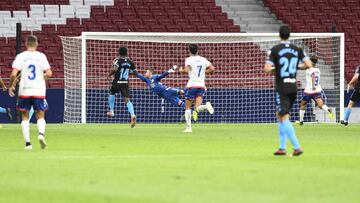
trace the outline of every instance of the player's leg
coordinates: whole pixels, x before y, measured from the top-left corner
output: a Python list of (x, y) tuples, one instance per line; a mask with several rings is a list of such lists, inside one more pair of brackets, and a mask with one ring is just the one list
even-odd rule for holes
[(32, 106), (29, 112), (29, 121), (31, 121), (31, 119), (34, 114), (34, 109)]
[[(199, 95), (196, 95), (194, 103), (194, 110), (192, 114), (194, 121), (197, 122), (198, 118), (198, 114), (200, 110), (200, 112), (204, 111), (204, 106), (205, 106), (205, 110), (206, 108), (207, 107), (204, 105), (202, 105), (203, 97)], [(201, 109), (200, 107), (201, 106)]]
[(194, 100), (186, 99), (185, 104), (185, 113), (186, 129), (185, 128), (184, 132), (188, 133), (192, 132), (191, 117), (192, 118), (191, 108), (193, 101)]
[(290, 117), (289, 113), (293, 104), (293, 103), (296, 99), (296, 93), (292, 94), (282, 95), (280, 95), (281, 104), (281, 108), (278, 114), (279, 116), (281, 130), (283, 130), (287, 137), (293, 145), (294, 151), (293, 155), (297, 156), (303, 153), (294, 129), (289, 119)]
[(115, 94), (119, 91), (117, 86), (119, 85), (112, 85), (112, 86), (109, 92), (108, 101), (109, 111), (107, 113), (108, 116), (113, 117), (114, 115), (115, 99)]
[(124, 97), (124, 101), (127, 107), (129, 113), (131, 117), (131, 128), (134, 128), (136, 124), (136, 117), (133, 104), (130, 100), (130, 92), (128, 84), (123, 84), (120, 89), (120, 91), (123, 97)]
[(31, 150), (32, 148), (31, 142), (30, 139), (30, 127), (29, 116), (29, 112), (27, 111), (21, 111), (22, 121), (21, 123), (23, 136), (25, 141), (25, 150)]
[(360, 99), (360, 90), (356, 89), (355, 89), (350, 98), (349, 104), (348, 105), (345, 111), (344, 118), (344, 120), (340, 122), (342, 123), (340, 124), (347, 125), (348, 125), (348, 123), (350, 116), (352, 112), (352, 109), (356, 102), (357, 101)]
[(124, 101), (127, 107), (128, 111), (131, 116), (135, 116), (134, 107), (131, 101), (130, 102), (130, 98), (126, 97), (124, 97)]
[(46, 99), (34, 99), (34, 105), (33, 107), (36, 112), (37, 121), (38, 133), (38, 138), (40, 145), (41, 149), (45, 149), (47, 145), (46, 141), (45, 140), (45, 131), (46, 127), (45, 114), (48, 108), (48, 105)]
[(325, 105), (323, 100), (321, 96), (322, 95), (319, 95), (314, 98), (314, 99), (317, 105), (317, 107), (318, 105), (320, 109), (322, 109), (327, 112), (331, 120), (333, 118), (333, 114), (332, 113), (330, 108), (329, 110), (329, 108), (326, 104)]
[(198, 113), (200, 112), (207, 111), (211, 114), (215, 113), (214, 112), (214, 110), (210, 102), (206, 102), (206, 104), (204, 105), (202, 105), (203, 99), (204, 94), (205, 96), (205, 89), (200, 88), (196, 90), (195, 106), (194, 108), (193, 115), (194, 121), (197, 121), (198, 117)]
[(185, 99), (186, 97), (185, 105), (185, 111), (186, 129), (185, 128), (184, 132), (192, 132), (191, 119), (192, 115), (191, 110), (192, 104), (194, 100), (194, 89), (189, 89), (185, 91)]
[(349, 103), (345, 111), (344, 120), (340, 122), (342, 123), (340, 124), (347, 125), (348, 125), (349, 118), (352, 112), (352, 109), (355, 103), (356, 102), (350, 99)]
[[(204, 105), (202, 105), (203, 99), (204, 94), (205, 96), (205, 89), (198, 89), (197, 91), (197, 95), (195, 105), (196, 116), (199, 112), (207, 111), (211, 114), (215, 113), (214, 112), (214, 110), (210, 102), (206, 102), (206, 104)], [(199, 98), (200, 97), (202, 98)]]
[(305, 112), (306, 110), (307, 101), (303, 98), (300, 103), (299, 118), (300, 125), (303, 125)]
[(312, 95), (304, 93), (302, 99), (300, 103), (299, 118), (300, 125), (303, 125), (304, 117), (306, 109), (306, 105), (311, 101)]
[(273, 154), (275, 155), (286, 155), (286, 143), (287, 139), (285, 131), (281, 124), (280, 117), (278, 112), (280, 111), (281, 107), (280, 95), (277, 92), (275, 95), (275, 103), (277, 111), (277, 113), (276, 115), (278, 119), (279, 127), (279, 142), (280, 142), (278, 150)]
[(12, 118), (12, 113), (11, 108), (6, 108), (0, 107), (0, 113), (2, 113), (6, 114), (9, 120), (12, 120), (13, 116)]
[(177, 106), (183, 109), (185, 109), (185, 105), (186, 106), (184, 101), (183, 101), (179, 98), (179, 94), (178, 93), (174, 94), (171, 92), (166, 92), (168, 91), (164, 92), (162, 96), (159, 96), (162, 98), (166, 101), (170, 103), (174, 106)]
[(32, 148), (31, 142), (30, 139), (30, 130), (29, 115), (29, 111), (32, 105), (32, 99), (30, 98), (19, 98), (17, 104), (17, 110), (21, 112), (22, 121), (21, 123), (22, 131), (25, 142), (25, 150), (31, 150)]

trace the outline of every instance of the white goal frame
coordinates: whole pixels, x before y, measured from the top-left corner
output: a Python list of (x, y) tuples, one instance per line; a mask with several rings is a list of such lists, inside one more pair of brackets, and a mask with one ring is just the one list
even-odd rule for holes
[[(204, 41), (199, 42), (213, 43), (210, 41), (206, 41), (207, 37), (223, 37), (228, 39), (232, 37), (240, 39), (252, 38), (253, 37), (266, 40), (270, 38), (273, 39), (278, 37), (278, 33), (161, 33), (139, 32), (83, 32), (79, 38), (81, 38), (82, 49), (81, 58), (82, 64), (81, 71), (82, 69), (81, 96), (82, 100), (81, 109), (81, 123), (86, 123), (86, 72), (87, 68), (86, 61), (86, 49), (87, 51), (86, 42), (88, 40), (108, 40), (129, 41), (154, 42), (157, 38), (166, 37), (170, 39), (173, 37), (179, 38), (184, 37), (188, 38), (195, 37), (203, 37)], [(345, 76), (344, 72), (345, 66), (345, 37), (344, 33), (291, 33), (291, 39), (298, 37), (311, 38), (340, 37), (340, 95), (340, 120), (343, 120), (344, 116), (344, 96)], [(166, 42), (165, 40), (160, 42)]]

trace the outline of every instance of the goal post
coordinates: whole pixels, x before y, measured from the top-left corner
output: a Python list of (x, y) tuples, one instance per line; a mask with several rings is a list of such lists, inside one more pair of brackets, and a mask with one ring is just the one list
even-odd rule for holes
[[(83, 32), (80, 37), (61, 37), (64, 51), (64, 67), (65, 93), (64, 122), (71, 123), (117, 123), (128, 122), (129, 116), (121, 97), (117, 94), (115, 109), (115, 117), (109, 119), (105, 114), (108, 110), (107, 99), (111, 83), (106, 77), (111, 68), (112, 60), (117, 57), (119, 46), (127, 46), (129, 56), (134, 62), (139, 73), (144, 74), (146, 69), (151, 68), (157, 73), (167, 70), (173, 65), (183, 66), (185, 59), (188, 55), (187, 49), (188, 43), (197, 43), (199, 47), (199, 54), (207, 58), (216, 68), (215, 74), (207, 76), (206, 83), (208, 89), (204, 101), (211, 101), (215, 109), (215, 114), (211, 115), (204, 113), (199, 116), (200, 122), (253, 123), (276, 123), (274, 97), (274, 76), (270, 74), (265, 74), (263, 68), (268, 50), (273, 46), (279, 43), (278, 33), (138, 33), (128, 32), (124, 33), (106, 32)], [(327, 97), (327, 104), (335, 113), (335, 119), (331, 120), (313, 104), (308, 104), (305, 122), (338, 122), (344, 118), (344, 92), (345, 42), (343, 33), (292, 33), (290, 41), (304, 49), (308, 55), (319, 55), (319, 61), (318, 66), (322, 72), (321, 79), (321, 84)], [(130, 77), (130, 87), (134, 106), (139, 122), (152, 123), (169, 123), (178, 122), (184, 110), (172, 105), (150, 92), (142, 81), (135, 77)], [(169, 87), (185, 88), (187, 76), (175, 73), (161, 81)], [(297, 77), (299, 90), (298, 97), (299, 102), (305, 85), (305, 76), (304, 71), (298, 71)], [(296, 102), (291, 113), (292, 120), (297, 120), (298, 116), (299, 104)]]

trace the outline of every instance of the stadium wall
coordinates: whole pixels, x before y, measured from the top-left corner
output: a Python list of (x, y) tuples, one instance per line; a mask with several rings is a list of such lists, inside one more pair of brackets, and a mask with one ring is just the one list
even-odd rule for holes
[[(47, 90), (47, 101), (49, 105), (49, 110), (47, 111), (46, 118), (47, 123), (62, 123), (63, 121), (64, 107), (64, 89), (51, 89)], [(0, 106), (1, 106), (5, 108), (11, 108), (14, 110), (16, 106), (16, 99), (14, 98), (9, 97), (8, 92), (2, 92), (1, 90), (0, 97)], [(0, 116), (0, 123), (7, 123), (9, 122), (5, 114), (1, 115)], [(36, 122), (35, 116), (34, 115), (31, 121)], [(13, 112), (14, 116), (16, 114)], [(14, 120), (13, 123), (15, 122)]]
[[(273, 99), (265, 101), (258, 101), (254, 99), (257, 94), (273, 94), (273, 90), (253, 89), (226, 89), (227, 94), (227, 98), (219, 98), (219, 95), (223, 95), (224, 89), (212, 89), (207, 92), (205, 100), (211, 100), (216, 111), (214, 115), (202, 114), (199, 118), (200, 122), (214, 122), (218, 123), (225, 122), (242, 122), (246, 123), (261, 122), (277, 122), (274, 113), (275, 108)], [(151, 93), (146, 89), (134, 89), (131, 93), (135, 96), (132, 98), (135, 108), (135, 110), (140, 122), (155, 123), (178, 122), (183, 112), (179, 107), (172, 107), (169, 103), (162, 101), (162, 99)], [(47, 123), (62, 123), (64, 110), (64, 89), (49, 89), (47, 92), (47, 99), (50, 107), (46, 116)], [(128, 122), (128, 118), (126, 107), (119, 96), (117, 96), (116, 109), (117, 116), (112, 119), (108, 119), (105, 115), (107, 108), (107, 98), (105, 97), (101, 100), (96, 101), (88, 101), (87, 105), (92, 106), (103, 107), (104, 114), (92, 116), (93, 120), (88, 120), (89, 123), (96, 123), (100, 122), (113, 123), (124, 123)], [(0, 106), (7, 107), (15, 108), (16, 99), (8, 96), (7, 92), (0, 92)], [(87, 94), (107, 94), (107, 90), (94, 90), (87, 90)], [(293, 109), (292, 115), (292, 119), (297, 120), (298, 103), (296, 103)], [(308, 110), (305, 119), (309, 119), (313, 115), (308, 104)], [(0, 123), (8, 123), (5, 115), (0, 115)], [(347, 104), (351, 94), (345, 94), (345, 104)], [(87, 111), (88, 115), (92, 113), (92, 109), (88, 107)], [(246, 111), (251, 111), (255, 113), (252, 115), (245, 114)], [(298, 99), (301, 99), (301, 92), (299, 92)], [(94, 102), (101, 103), (94, 106)], [(324, 92), (334, 91), (336, 90), (327, 90)], [(254, 95), (254, 97), (249, 97), (249, 95)], [(328, 98), (329, 102), (333, 98)], [(35, 121), (33, 117), (32, 121)]]

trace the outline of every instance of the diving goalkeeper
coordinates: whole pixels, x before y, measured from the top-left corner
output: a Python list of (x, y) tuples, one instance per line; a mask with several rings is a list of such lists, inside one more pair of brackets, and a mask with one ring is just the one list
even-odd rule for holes
[(172, 105), (180, 107), (184, 109), (185, 107), (185, 103), (180, 99), (180, 95), (184, 95), (184, 90), (175, 88), (172, 88), (168, 87), (160, 82), (160, 81), (166, 77), (171, 73), (174, 73), (177, 68), (177, 66), (173, 66), (170, 70), (166, 71), (159, 75), (154, 75), (154, 71), (151, 69), (147, 69), (145, 75), (140, 74), (136, 72), (137, 77), (147, 84), (147, 85), (152, 92), (162, 98), (171, 103)]

